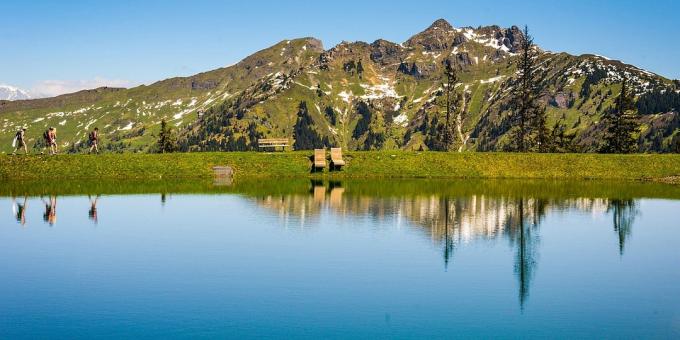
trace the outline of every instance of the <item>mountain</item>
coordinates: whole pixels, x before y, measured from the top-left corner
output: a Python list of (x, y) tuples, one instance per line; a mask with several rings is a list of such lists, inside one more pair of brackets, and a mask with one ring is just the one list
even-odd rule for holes
[[(106, 148), (116, 151), (147, 151), (153, 144), (161, 119), (166, 119), (177, 128), (181, 150), (188, 151), (228, 150), (253, 150), (258, 138), (303, 136), (301, 140), (354, 149), (427, 149), (433, 123), (444, 113), (442, 85), (444, 66), (448, 60), (457, 68), (460, 84), (456, 89), (465, 100), (467, 113), (462, 125), (469, 138), (463, 149), (481, 151), (503, 150), (507, 146), (511, 115), (509, 96), (515, 75), (518, 49), (525, 36), (517, 27), (503, 28), (496, 26), (456, 28), (444, 20), (437, 20), (431, 26), (401, 44), (379, 39), (372, 43), (346, 41), (326, 50), (320, 41), (310, 38), (283, 41), (248, 57), (235, 65), (187, 77), (170, 79), (130, 89), (97, 89), (48, 99), (0, 102), (0, 150), (7, 150), (14, 130), (24, 125), (29, 127), (29, 135), (36, 137), (48, 126), (57, 126), (64, 147), (77, 151), (85, 140), (88, 130), (96, 126), (103, 130)], [(640, 150), (647, 152), (680, 152), (680, 83), (621, 62), (594, 55), (573, 55), (540, 50), (539, 69), (545, 91), (541, 99), (547, 108), (549, 127), (559, 122), (560, 137), (570, 140), (568, 151), (591, 152), (598, 148), (604, 127), (600, 121), (603, 113), (613, 107), (624, 74), (630, 80), (636, 96), (642, 127), (639, 139)]]
[(16, 100), (24, 100), (32, 98), (26, 91), (19, 88), (7, 85), (0, 84), (0, 100), (5, 100), (9, 101)]

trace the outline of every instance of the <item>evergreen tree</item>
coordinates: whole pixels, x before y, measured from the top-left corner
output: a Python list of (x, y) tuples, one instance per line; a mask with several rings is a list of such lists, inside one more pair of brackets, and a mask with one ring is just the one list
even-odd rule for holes
[(595, 85), (607, 77), (607, 72), (604, 70), (599, 68), (595, 68), (594, 72), (587, 74), (586, 78), (582, 86), (580, 94), (584, 101), (590, 97), (591, 91), (591, 86)]
[[(423, 129), (425, 132), (425, 138), (424, 142), (427, 147), (431, 150), (438, 151), (449, 151), (449, 146), (442, 137), (447, 133), (446, 128), (446, 123), (439, 120), (438, 115), (433, 115), (429, 121), (429, 122), (423, 124)], [(426, 121), (428, 118), (426, 116)]]
[(513, 87), (511, 104), (513, 111), (511, 118), (514, 128), (512, 151), (525, 152), (530, 151), (532, 144), (532, 139), (535, 129), (538, 124), (534, 121), (539, 119), (543, 109), (539, 106), (538, 101), (541, 91), (536, 64), (538, 55), (534, 45), (533, 40), (529, 33), (528, 27), (524, 28), (524, 38), (521, 42), (521, 52), (518, 62), (518, 76)]
[(373, 115), (370, 108), (367, 103), (362, 101), (357, 104), (356, 108), (356, 112), (360, 115), (360, 117), (354, 130), (352, 137), (356, 139), (360, 138), (365, 132), (369, 131), (369, 126)]
[(171, 127), (167, 124), (165, 120), (161, 120), (161, 126), (157, 142), (157, 151), (160, 153), (171, 153), (177, 150), (177, 146), (176, 139), (174, 135)]
[(337, 123), (337, 115), (333, 108), (330, 106), (326, 106), (324, 112), (331, 125), (336, 125)]
[(410, 75), (410, 70), (407, 62), (401, 61), (399, 66), (397, 70), (397, 71), (402, 73), (405, 74)]
[(449, 60), (447, 58), (445, 65), (445, 72), (446, 82), (443, 86), (446, 92), (446, 118), (444, 127), (442, 129), (443, 134), (442, 137), (442, 144), (445, 151), (451, 150), (455, 140), (454, 130), (452, 122), (453, 114), (459, 101), (456, 97), (455, 90), (455, 85), (458, 81), (456, 73)]
[(343, 70), (353, 76), (356, 69), (356, 64), (354, 60), (350, 60), (350, 61), (344, 63), (343, 66)]
[(680, 93), (670, 88), (665, 88), (663, 89), (657, 89), (651, 92), (643, 93), (637, 102), (636, 106), (638, 110), (638, 114), (643, 115), (663, 113), (680, 110)]
[(361, 60), (359, 60), (356, 67), (358, 76), (359, 76), (359, 79), (362, 79), (364, 70)]
[(414, 62), (409, 72), (410, 75), (416, 77), (416, 78), (420, 78), (421, 74), (421, 72), (419, 68), (415, 62)]
[(680, 153), (680, 134), (676, 134), (671, 141), (670, 150), (675, 153)]
[(628, 81), (625, 75), (622, 81), (620, 93), (616, 100), (616, 104), (613, 110), (611, 109), (606, 112), (603, 117), (603, 122), (606, 127), (603, 146), (600, 152), (609, 153), (631, 153), (636, 151), (637, 147), (637, 142), (634, 133), (639, 130), (639, 124), (637, 121), (637, 114), (633, 97), (628, 91)]
[(444, 90), (437, 95), (445, 95), (443, 105), (445, 110), (443, 119), (438, 118), (439, 113), (435, 114), (431, 117), (426, 115), (421, 128), (425, 135), (425, 143), (429, 149), (437, 151), (451, 151), (456, 141), (456, 127), (460, 132), (461, 144), (465, 142), (462, 133), (463, 108), (460, 108), (461, 97), (455, 93), (455, 86), (458, 81), (457, 75), (450, 61), (446, 59), (444, 74), (444, 80), (441, 85)]
[(258, 141), (259, 139), (265, 137), (262, 133), (257, 130), (257, 124), (253, 121), (249, 123), (248, 128), (248, 138), (249, 142), (247, 148), (247, 150), (253, 151), (258, 149)]
[(386, 139), (386, 133), (387, 133), (384, 120), (382, 114), (377, 113), (372, 115), (372, 118), (368, 128), (369, 129), (366, 138), (364, 145), (364, 150), (378, 150), (382, 149), (385, 143)]
[(297, 150), (309, 150), (324, 147), (323, 140), (314, 128), (314, 123), (308, 110), (306, 102), (302, 101), (299, 105), (296, 123), (294, 127), (294, 134), (295, 138), (294, 147)]
[(536, 143), (537, 151), (541, 153), (545, 153), (550, 152), (552, 148), (552, 144), (554, 141), (551, 137), (551, 132), (548, 127), (547, 124), (546, 110), (544, 106), (543, 108), (536, 112), (536, 116), (534, 120), (533, 119), (534, 124), (533, 128), (535, 132), (536, 136)]
[(566, 133), (567, 127), (563, 120), (561, 119), (556, 122), (551, 131), (550, 136), (551, 140), (550, 147), (550, 152), (556, 153), (573, 152), (575, 148), (573, 142), (575, 135)]

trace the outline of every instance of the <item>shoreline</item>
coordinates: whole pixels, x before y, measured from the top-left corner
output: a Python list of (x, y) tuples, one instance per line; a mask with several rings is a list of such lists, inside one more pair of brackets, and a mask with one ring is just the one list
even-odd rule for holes
[(339, 188), (346, 194), (364, 197), (401, 197), (405, 196), (448, 197), (458, 197), (480, 195), (495, 197), (526, 197), (552, 199), (589, 197), (629, 199), (634, 198), (669, 199), (680, 199), (680, 185), (669, 185), (659, 182), (603, 180), (559, 180), (531, 179), (382, 179), (292, 178), (284, 180), (253, 178), (239, 178), (227, 184), (214, 179), (116, 180), (109, 179), (68, 181), (41, 180), (7, 181), (0, 185), (0, 197), (34, 197), (55, 195), (62, 196), (105, 195), (188, 194), (216, 195), (235, 194), (251, 197), (265, 197), (304, 196), (313, 195), (321, 186), (323, 192), (329, 193)]
[(432, 152), (376, 151), (345, 152), (343, 156), (347, 164), (342, 171), (329, 172), (327, 167), (320, 173), (310, 173), (312, 150), (274, 153), (256, 152), (229, 152), (150, 154), (50, 155), (0, 155), (0, 179), (7, 181), (52, 180), (122, 180), (209, 179), (214, 177), (212, 166), (229, 166), (233, 168), (235, 178), (264, 178), (275, 179), (286, 178), (371, 179), (516, 179), (649, 181), (673, 184), (680, 184), (680, 154), (643, 154), (621, 155), (587, 154), (454, 153)]

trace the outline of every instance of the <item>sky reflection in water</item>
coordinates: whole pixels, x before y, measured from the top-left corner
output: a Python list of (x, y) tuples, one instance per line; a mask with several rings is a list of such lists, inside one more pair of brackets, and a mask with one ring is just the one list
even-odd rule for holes
[(548, 197), (538, 194), (496, 194), (467, 192), (458, 196), (418, 191), (385, 195), (364, 193), (360, 185), (313, 183), (299, 193), (171, 194), (0, 197), (0, 203), (8, 212), (0, 217), (0, 255), (4, 259), (0, 272), (0, 337), (41, 336), (175, 337), (204, 336), (255, 337), (445, 337), (458, 336), (555, 337), (676, 337), (680, 335), (680, 252), (680, 225), (675, 218), (680, 201), (667, 199)]

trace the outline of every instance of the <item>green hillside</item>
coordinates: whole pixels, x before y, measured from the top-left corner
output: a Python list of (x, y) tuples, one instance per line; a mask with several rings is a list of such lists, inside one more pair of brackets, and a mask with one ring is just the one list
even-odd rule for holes
[[(433, 122), (442, 118), (444, 98), (442, 88), (444, 66), (447, 61), (455, 66), (460, 82), (456, 89), (465, 101), (462, 133), (469, 138), (459, 149), (474, 151), (500, 151), (505, 149), (508, 139), (510, 110), (508, 99), (515, 75), (518, 47), (524, 36), (517, 27), (505, 29), (496, 26), (455, 28), (442, 19), (402, 44), (379, 40), (372, 43), (345, 42), (325, 51), (320, 42), (312, 38), (284, 41), (257, 53), (232, 66), (184, 78), (175, 78), (131, 89), (100, 89), (46, 99), (0, 103), (0, 152), (9, 152), (13, 133), (21, 126), (29, 127), (30, 145), (34, 145), (43, 130), (51, 125), (57, 128), (61, 148), (75, 152), (81, 149), (88, 130), (96, 126), (103, 130), (104, 146), (111, 151), (146, 152), (152, 146), (162, 118), (177, 127), (181, 151), (255, 150), (258, 137), (295, 137), (302, 133), (322, 144), (341, 146), (349, 150), (401, 149), (410, 150), (428, 150)], [(600, 121), (603, 113), (613, 106), (623, 75), (631, 81), (640, 110), (639, 150), (646, 152), (680, 152), (680, 91), (678, 83), (621, 62), (594, 55), (573, 56), (568, 54), (540, 51), (539, 68), (545, 89), (541, 100), (547, 108), (549, 126), (559, 126), (567, 143), (562, 151), (589, 152), (597, 149), (601, 141), (603, 127)], [(312, 124), (295, 126), (300, 119)]]

